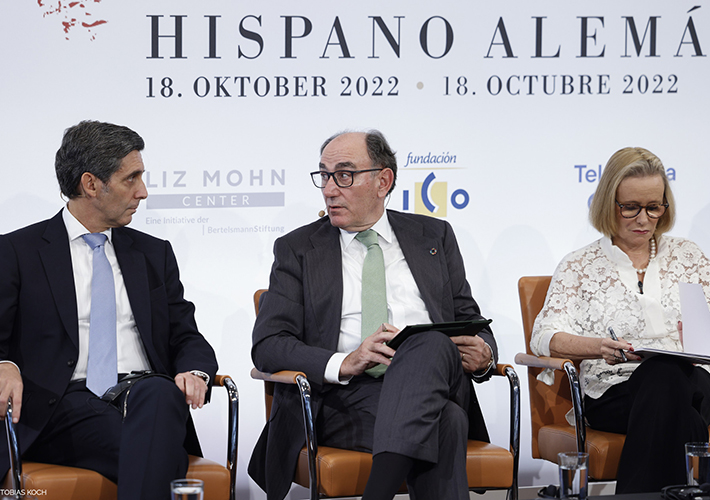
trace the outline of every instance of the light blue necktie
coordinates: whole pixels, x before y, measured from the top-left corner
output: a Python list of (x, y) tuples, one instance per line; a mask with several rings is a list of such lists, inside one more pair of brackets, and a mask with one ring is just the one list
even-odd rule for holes
[(89, 352), (86, 384), (88, 389), (98, 396), (102, 396), (105, 391), (117, 383), (116, 307), (113, 273), (111, 266), (106, 256), (104, 246), (107, 240), (107, 235), (100, 233), (90, 233), (82, 236), (93, 252), (93, 269), (91, 289), (91, 300), (89, 346)]
[[(362, 340), (373, 334), (380, 326), (388, 320), (384, 258), (382, 250), (378, 243), (378, 235), (374, 230), (369, 229), (356, 235), (356, 239), (367, 247), (367, 253), (364, 260), (362, 274), (362, 296), (361, 335)], [(374, 377), (379, 377), (384, 374), (387, 366), (379, 364), (365, 372)]]

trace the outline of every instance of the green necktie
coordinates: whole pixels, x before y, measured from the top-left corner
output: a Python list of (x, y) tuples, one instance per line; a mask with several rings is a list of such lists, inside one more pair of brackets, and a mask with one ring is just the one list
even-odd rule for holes
[[(362, 278), (362, 301), (361, 334), (362, 340), (373, 334), (380, 326), (388, 320), (386, 292), (385, 271), (383, 252), (378, 243), (378, 235), (374, 230), (370, 229), (357, 234), (356, 239), (367, 247), (367, 253), (363, 263)], [(383, 375), (386, 369), (385, 365), (379, 364), (365, 372), (374, 377), (379, 377)]]

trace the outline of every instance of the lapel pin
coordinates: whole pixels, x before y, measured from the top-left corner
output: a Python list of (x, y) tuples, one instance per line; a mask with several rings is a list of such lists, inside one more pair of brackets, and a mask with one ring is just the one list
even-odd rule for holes
[(435, 248), (431, 248), (429, 252), (432, 256), (437, 254), (437, 249)]

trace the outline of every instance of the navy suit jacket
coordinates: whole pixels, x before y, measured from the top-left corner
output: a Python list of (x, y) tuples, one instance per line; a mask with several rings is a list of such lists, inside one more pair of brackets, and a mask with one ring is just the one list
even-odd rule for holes
[[(292, 370), (305, 372), (313, 389), (313, 411), (316, 416), (320, 406), (319, 390), (323, 385), (326, 364), (337, 348), (340, 329), (343, 291), (342, 260), (338, 229), (332, 226), (326, 216), (278, 239), (274, 246), (275, 258), (270, 277), (269, 290), (264, 294), (253, 332), (252, 358), (258, 370), (268, 372)], [(479, 308), (471, 294), (460, 252), (451, 226), (444, 220), (387, 210), (387, 215), (433, 322), (457, 321), (481, 318)], [(293, 478), (298, 454), (305, 441), (300, 399), (296, 387), (277, 383), (270, 417), (253, 453), (249, 466), (249, 474), (267, 493), (268, 500), (281, 500), (287, 493)], [(468, 412), (470, 422), (469, 437), (489, 441), (480, 409), (471, 385), (471, 405)], [(497, 361), (496, 343), (490, 330), (486, 329), (479, 334), (490, 346)]]
[[(69, 383), (79, 355), (77, 306), (68, 235), (60, 212), (54, 217), (0, 237), (0, 360), (14, 361), (21, 370), (24, 385), (21, 418), (17, 428), (20, 445), (23, 452), (31, 445), (51, 417), (57, 400), (62, 397)], [(182, 372), (199, 369), (214, 378), (218, 367), (214, 351), (199, 332), (194, 319), (194, 305), (184, 299), (176, 259), (168, 242), (128, 228), (114, 228), (112, 240), (138, 330), (153, 371), (173, 377)], [(9, 466), (4, 426), (0, 432), (0, 477), (5, 474)], [(190, 419), (186, 447), (190, 453), (200, 454), (199, 445)]]

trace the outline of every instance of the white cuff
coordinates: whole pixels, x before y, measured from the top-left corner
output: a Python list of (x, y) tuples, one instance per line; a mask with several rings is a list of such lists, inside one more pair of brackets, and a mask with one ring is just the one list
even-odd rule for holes
[(561, 330), (553, 331), (555, 329), (551, 329), (541, 332), (540, 339), (538, 344), (538, 348), (540, 352), (539, 355), (546, 356), (550, 356), (550, 344), (553, 336)]
[(17, 369), (20, 374), (21, 374), (21, 370), (19, 368), (17, 364), (9, 360), (0, 360), (0, 363), (8, 363), (14, 365)]
[(350, 378), (343, 381), (340, 380), (340, 369), (342, 364), (348, 353), (337, 352), (332, 355), (327, 364), (325, 369), (324, 378), (327, 383), (344, 385), (348, 385)]

